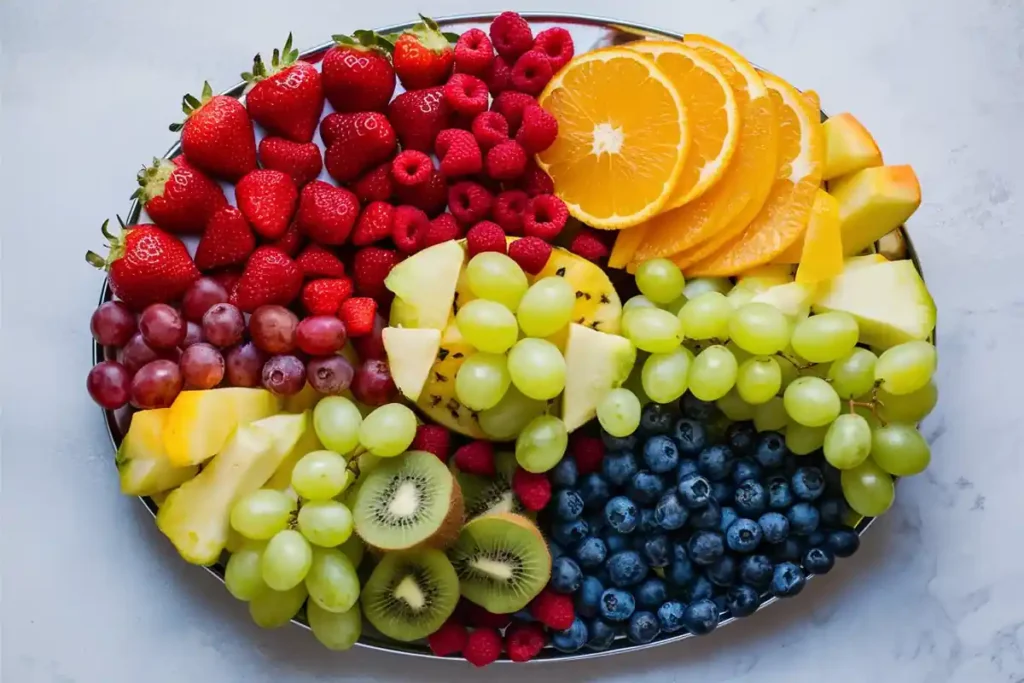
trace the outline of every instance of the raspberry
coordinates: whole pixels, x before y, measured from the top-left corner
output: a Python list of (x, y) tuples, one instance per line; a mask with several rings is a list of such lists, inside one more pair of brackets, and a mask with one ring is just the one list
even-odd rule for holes
[(465, 73), (480, 77), (488, 70), (494, 59), (493, 45), (485, 32), (476, 28), (468, 30), (461, 35), (456, 43), (454, 51), (455, 69), (457, 73)]
[(489, 442), (477, 440), (461, 447), (455, 451), (453, 458), (455, 463), (462, 472), (481, 476), (494, 477), (496, 473), (493, 447)]
[(550, 257), (553, 246), (537, 237), (524, 237), (511, 243), (508, 248), (508, 254), (527, 274), (536, 275), (544, 268)]
[(529, 106), (523, 110), (523, 118), (516, 135), (516, 141), (520, 143), (529, 154), (536, 154), (542, 152), (552, 145), (558, 134), (558, 124), (556, 118), (539, 106)]
[(299, 253), (305, 240), (296, 222), (292, 222), (281, 237), (268, 245), (278, 248), (289, 256), (293, 258)]
[(422, 210), (430, 217), (435, 216), (443, 212), (448, 202), (448, 188), (444, 176), (435, 168), (426, 183), (415, 186), (397, 186), (396, 191), (397, 197), (401, 204), (413, 206)]
[(605, 453), (603, 442), (600, 438), (586, 435), (576, 431), (570, 438), (569, 450), (576, 461), (578, 473), (582, 475), (600, 471)]
[(507, 120), (500, 114), (494, 111), (482, 113), (475, 117), (471, 125), (471, 130), (481, 149), (485, 151), (500, 143), (509, 139), (509, 128)]
[(344, 263), (332, 252), (319, 245), (311, 244), (304, 249), (295, 260), (306, 278), (322, 277), (339, 278), (345, 275)]
[(488, 85), (478, 77), (468, 74), (460, 73), (451, 76), (444, 88), (444, 96), (451, 110), (459, 114), (474, 116), (487, 110), (489, 100)]
[(552, 64), (545, 53), (539, 51), (531, 50), (518, 58), (512, 69), (511, 79), (512, 85), (518, 91), (532, 95), (538, 95), (553, 77)]
[(581, 230), (576, 236), (571, 243), (570, 248), (571, 252), (583, 258), (596, 263), (608, 256), (610, 252), (608, 248), (594, 232), (586, 230)]
[(534, 474), (518, 466), (512, 480), (512, 489), (526, 509), (536, 511), (542, 510), (550, 500), (552, 494), (550, 482), (545, 474)]
[(527, 153), (518, 142), (510, 140), (498, 144), (488, 151), (485, 162), (486, 170), (489, 177), (496, 180), (512, 180), (522, 175), (527, 165)]
[(502, 641), (498, 632), (493, 629), (477, 629), (469, 635), (465, 646), (462, 652), (464, 658), (477, 667), (484, 667), (494, 662), (500, 657), (502, 648)]
[(504, 231), (495, 223), (488, 221), (480, 221), (467, 232), (467, 252), (471, 258), (480, 252), (492, 252), (506, 253), (507, 249)]
[(377, 309), (377, 303), (374, 299), (366, 297), (354, 297), (347, 299), (342, 303), (338, 312), (338, 317), (344, 322), (347, 334), (350, 338), (357, 338), (368, 334), (373, 330), (375, 316)]
[(424, 184), (429, 180), (433, 167), (431, 158), (425, 153), (414, 150), (406, 150), (397, 155), (393, 161), (391, 171), (392, 179), (400, 186), (414, 187)]
[(461, 236), (461, 231), (457, 222), (451, 214), (445, 213), (433, 219), (430, 226), (427, 230), (424, 240), (424, 248), (450, 240), (459, 239)]
[(373, 201), (365, 206), (352, 233), (351, 242), (358, 246), (370, 244), (387, 238), (391, 235), (394, 216), (394, 207), (386, 201)]
[(500, 630), (511, 624), (513, 618), (511, 614), (495, 614), (478, 605), (472, 603), (468, 603), (465, 610), (467, 620), (471, 626), (478, 628), (492, 628)]
[(493, 220), (509, 235), (521, 235), (523, 228), (523, 214), (526, 208), (529, 198), (527, 194), (519, 190), (508, 190), (498, 195), (492, 211)]
[(341, 279), (323, 279), (311, 280), (304, 285), (301, 295), (301, 299), (304, 309), (311, 315), (336, 315), (343, 302), (350, 297), (353, 292), (353, 282), (347, 278)]
[(531, 602), (529, 609), (532, 616), (550, 629), (559, 630), (564, 630), (569, 628), (575, 618), (571, 596), (556, 593), (550, 589), (545, 589)]
[(463, 181), (452, 185), (448, 190), (448, 202), (449, 210), (459, 223), (463, 225), (472, 225), (484, 219), (489, 215), (493, 201), (493, 197), (489, 191), (478, 183), (470, 181)]
[(353, 277), (356, 288), (361, 294), (375, 298), (386, 297), (387, 293), (384, 281), (391, 270), (400, 261), (396, 251), (372, 246), (360, 249), (355, 255), (353, 261)]
[(531, 197), (535, 197), (539, 195), (550, 194), (554, 194), (554, 183), (550, 176), (531, 159), (528, 163), (525, 171), (517, 183), (518, 187), (523, 190)]
[(540, 32), (535, 38), (533, 49), (544, 53), (548, 58), (554, 72), (558, 71), (574, 57), (574, 45), (570, 32), (561, 27), (553, 27)]
[(546, 643), (545, 633), (542, 626), (537, 623), (516, 622), (505, 632), (505, 649), (511, 661), (521, 663), (530, 661), (541, 652)]
[(438, 656), (447, 656), (461, 653), (465, 647), (468, 639), (468, 631), (466, 627), (454, 619), (449, 619), (435, 632), (428, 637), (428, 644), (434, 654)]
[(489, 32), (494, 48), (500, 56), (510, 61), (515, 59), (533, 47), (534, 41), (532, 31), (527, 21), (518, 13), (507, 11), (502, 13), (492, 21)]
[(448, 430), (438, 425), (423, 424), (418, 426), (410, 450), (416, 450), (430, 452), (439, 458), (442, 462), (447, 463), (450, 449), (451, 436)]
[(482, 169), (483, 159), (479, 144), (473, 134), (465, 130), (455, 129), (446, 129), (439, 134), (435, 143), (435, 151), (440, 161), (439, 167), (442, 174), (448, 178), (473, 174), (477, 173)]
[(563, 201), (554, 195), (546, 194), (536, 196), (531, 199), (524, 214), (524, 231), (526, 235), (539, 237), (547, 241), (553, 240), (563, 230), (570, 215)]
[(505, 118), (510, 131), (517, 131), (521, 123), (524, 109), (530, 106), (538, 106), (537, 100), (530, 95), (524, 93), (512, 91), (506, 91), (495, 97), (490, 110), (500, 114)]
[(352, 184), (351, 189), (363, 204), (375, 201), (388, 201), (394, 193), (394, 187), (391, 175), (391, 162), (387, 162), (369, 171)]
[(392, 238), (397, 248), (404, 253), (411, 254), (422, 249), (425, 237), (430, 225), (430, 220), (424, 212), (416, 207), (403, 205), (395, 208), (392, 226)]
[(511, 68), (506, 60), (500, 56), (496, 56), (482, 77), (488, 85), (490, 93), (494, 96), (506, 91), (511, 87)]

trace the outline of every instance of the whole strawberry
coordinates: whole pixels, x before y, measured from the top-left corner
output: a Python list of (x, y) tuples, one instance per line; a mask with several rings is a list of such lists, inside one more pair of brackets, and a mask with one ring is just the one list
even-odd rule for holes
[(184, 95), (182, 108), (187, 117), (184, 122), (170, 125), (170, 131), (181, 132), (182, 149), (187, 160), (201, 170), (215, 177), (234, 182), (256, 167), (256, 146), (253, 125), (245, 106), (235, 98), (224, 95), (213, 95), (211, 85), (205, 82), (200, 100), (190, 94)]
[(298, 60), (299, 51), (292, 48), (292, 35), (289, 34), (282, 51), (274, 49), (269, 70), (258, 53), (255, 58), (252, 73), (242, 73), (243, 80), (250, 84), (246, 99), (246, 105), (251, 118), (270, 132), (300, 143), (310, 142), (318, 124), (324, 103), (324, 90), (319, 71), (310, 63)]
[(223, 192), (219, 185), (187, 162), (182, 155), (172, 160), (154, 158), (153, 165), (143, 169), (137, 176), (139, 187), (131, 197), (140, 201), (153, 222), (163, 229), (175, 233), (201, 233), (212, 213), (227, 203)]
[(368, 170), (388, 160), (397, 146), (396, 132), (388, 118), (378, 112), (360, 112), (347, 114), (332, 114), (325, 118), (321, 126), (321, 135), (327, 147), (324, 162), (329, 174), (340, 183), (352, 182)]
[(353, 277), (357, 291), (362, 295), (377, 299), (386, 297), (388, 293), (384, 283), (385, 278), (399, 261), (398, 253), (392, 250), (371, 246), (367, 246), (357, 251), (353, 260)]
[(249, 224), (240, 210), (230, 205), (225, 205), (212, 214), (195, 252), (195, 264), (202, 272), (227, 266), (243, 264), (256, 247), (256, 238)]
[(336, 187), (322, 181), (314, 181), (304, 187), (300, 195), (297, 220), (301, 231), (314, 241), (326, 245), (339, 245), (346, 241), (359, 215), (359, 202), (355, 195), (347, 189)]
[(109, 273), (110, 286), (114, 294), (130, 308), (139, 310), (153, 303), (176, 301), (200, 275), (183, 242), (152, 225), (123, 226), (120, 235), (113, 235), (108, 229), (109, 221), (105, 221), (100, 231), (109, 242), (109, 251), (106, 259), (92, 251), (87, 252), (86, 259), (90, 264)]
[(319, 146), (314, 142), (298, 143), (279, 137), (264, 137), (260, 142), (258, 148), (258, 154), (260, 162), (263, 168), (283, 171), (291, 176), (297, 187), (301, 187), (318, 177), (323, 167), (323, 163)]
[(250, 257), (240, 278), (231, 295), (230, 302), (244, 312), (250, 313), (260, 306), (273, 304), (287, 306), (299, 295), (304, 279), (297, 263), (276, 247), (265, 246), (256, 249)]
[[(421, 22), (395, 38), (393, 56), (394, 69), (402, 85), (408, 90), (421, 89), (443, 84), (451, 73), (453, 68), (455, 59), (454, 50), (448, 36), (441, 32), (439, 25), (433, 20), (421, 15)], [(456, 41), (458, 36), (452, 36)]]
[(271, 241), (282, 236), (287, 229), (293, 216), (298, 198), (298, 191), (292, 178), (287, 174), (281, 171), (266, 169), (258, 169), (249, 173), (238, 182), (235, 189), (237, 205), (259, 235)]
[(380, 36), (370, 31), (356, 31), (352, 37), (341, 35), (332, 36), (336, 44), (325, 54), (322, 65), (322, 74), (324, 90), (327, 99), (337, 112), (384, 111), (390, 101), (396, 87), (396, 76), (389, 57), (390, 45), (381, 40)]
[(428, 153), (432, 151), (437, 134), (448, 126), (450, 109), (445, 100), (443, 87), (432, 87), (427, 89), (414, 90), (401, 94), (392, 101), (388, 109), (388, 117), (401, 143), (403, 149), (411, 149)]

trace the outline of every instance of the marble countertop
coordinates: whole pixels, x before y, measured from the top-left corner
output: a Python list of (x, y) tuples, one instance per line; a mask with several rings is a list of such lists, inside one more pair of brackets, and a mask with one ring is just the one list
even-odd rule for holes
[(278, 44), (290, 28), (299, 46), (321, 42), (331, 33), (407, 20), (419, 9), (437, 16), (478, 9), (463, 0), (392, 0), (375, 3), (176, 0), (172, 2), (5, 0), (0, 5), (0, 173), (3, 297), (2, 676), (9, 683), (96, 683), (198, 681), (272, 683), (515, 680), (655, 681), (988, 683), (1024, 681), (1024, 558), (1019, 541), (1024, 503), (1020, 387), (1024, 379), (1019, 347), (1024, 331), (1021, 264), (1024, 259), (1024, 127), (1024, 5), (1018, 0), (712, 0), (671, 3), (655, 0), (521, 0), (520, 8), (585, 12), (714, 35), (803, 88), (815, 88), (829, 112), (853, 111), (877, 137), (889, 162), (914, 164), (926, 199), (910, 226), (939, 309), (941, 402), (923, 428), (935, 453), (931, 470), (900, 485), (896, 507), (872, 528), (860, 553), (810, 585), (801, 596), (707, 638), (625, 656), (582, 663), (474, 671), (466, 665), (421, 661), (360, 650), (331, 655), (298, 628), (261, 632), (219, 584), (177, 559), (137, 502), (119, 495), (102, 420), (82, 386), (90, 362), (88, 322), (102, 280), (81, 257), (100, 244), (99, 223), (127, 209), (136, 168), (173, 141), (165, 126), (178, 118), (179, 97), (209, 78), (218, 89), (233, 83), (255, 51)]

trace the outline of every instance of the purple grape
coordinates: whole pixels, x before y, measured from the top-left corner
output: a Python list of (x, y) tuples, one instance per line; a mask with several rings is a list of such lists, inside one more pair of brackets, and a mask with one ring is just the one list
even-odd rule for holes
[(347, 337), (345, 325), (341, 320), (334, 316), (328, 315), (318, 315), (305, 318), (298, 325), (296, 332), (296, 343), (299, 349), (313, 356), (325, 356), (336, 353), (344, 347)]
[(115, 301), (107, 301), (100, 305), (93, 314), (91, 318), (90, 326), (93, 337), (99, 344), (106, 346), (123, 347), (137, 330), (137, 324), (135, 316), (123, 303)]
[(378, 360), (369, 360), (363, 362), (355, 372), (351, 387), (356, 400), (371, 406), (381, 406), (392, 400), (398, 392), (390, 372), (389, 366), (386, 362)]
[(132, 379), (131, 392), (131, 403), (140, 409), (164, 408), (170, 406), (182, 389), (183, 381), (181, 372), (177, 363), (169, 360), (161, 359), (150, 362), (139, 370)]
[(172, 349), (182, 344), (186, 336), (187, 331), (185, 321), (179, 312), (170, 305), (157, 303), (149, 306), (142, 312), (139, 321), (139, 328), (143, 338), (150, 347), (157, 350)]
[(293, 312), (282, 306), (274, 305), (265, 305), (257, 308), (250, 317), (249, 326), (250, 334), (253, 340), (260, 349), (271, 354), (283, 354), (291, 352), (295, 348), (296, 338), (296, 332), (299, 322), (297, 317)]
[(200, 343), (205, 341), (201, 325), (191, 321), (186, 322), (186, 335), (185, 340), (181, 343), (181, 348), (185, 349), (195, 344)]
[(228, 350), (225, 357), (226, 365), (226, 373), (229, 384), (236, 387), (259, 387), (262, 380), (262, 371), (267, 359), (266, 355), (251, 341), (235, 346)]
[(87, 388), (94, 401), (104, 408), (110, 410), (121, 408), (128, 402), (132, 383), (131, 376), (122, 364), (115, 361), (103, 361), (94, 366), (87, 375)]
[(194, 282), (184, 295), (182, 302), (182, 311), (186, 320), (198, 323), (202, 321), (204, 315), (214, 305), (227, 302), (229, 298), (228, 293), (224, 286), (212, 278), (208, 277), (201, 277)]
[(203, 335), (207, 341), (216, 346), (223, 348), (234, 345), (243, 339), (245, 327), (244, 316), (237, 307), (229, 303), (218, 303), (211, 307), (203, 316), (202, 321)]
[(327, 395), (339, 395), (350, 387), (354, 376), (354, 368), (347, 359), (339, 355), (315, 358), (307, 364), (306, 377), (310, 384), (317, 392)]
[(129, 374), (133, 376), (142, 367), (155, 360), (161, 359), (178, 360), (178, 353), (177, 349), (158, 351), (150, 347), (143, 338), (141, 333), (136, 333), (130, 338), (121, 351), (119, 360), (125, 367)]
[(191, 389), (210, 389), (216, 387), (221, 381), (225, 374), (225, 359), (218, 349), (207, 343), (198, 343), (187, 348), (183, 353), (179, 363), (186, 386)]
[(262, 382), (264, 387), (275, 395), (284, 396), (296, 394), (303, 389), (306, 381), (306, 370), (304, 364), (298, 357), (291, 355), (278, 355), (269, 359), (263, 367), (262, 374)]

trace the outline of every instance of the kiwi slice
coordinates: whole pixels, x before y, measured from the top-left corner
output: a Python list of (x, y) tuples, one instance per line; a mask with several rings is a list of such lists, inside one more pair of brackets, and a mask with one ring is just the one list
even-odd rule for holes
[(467, 520), (486, 514), (505, 513), (523, 513), (524, 509), (512, 489), (512, 481), (517, 465), (514, 454), (507, 452), (500, 452), (495, 455), (496, 476), (492, 478), (460, 472), (453, 459), (450, 466), (462, 490)]
[(551, 557), (545, 540), (535, 525), (523, 516), (507, 513), (497, 513), (476, 518), (466, 523), (456, 543), (448, 552), (460, 580), (460, 589), (463, 596), (493, 613), (502, 614), (512, 613), (524, 608), (548, 583), (551, 572)]
[(439, 550), (426, 549), (387, 553), (375, 568), (362, 590), (361, 601), (363, 614), (380, 633), (395, 640), (409, 642), (423, 638), (437, 631), (453, 612), (459, 600), (459, 587), (458, 578), (449, 559)]
[(463, 520), (464, 508), (461, 490), (453, 475), (435, 455), (421, 451), (411, 451), (397, 457), (385, 460), (365, 476), (355, 496), (353, 513), (356, 532), (369, 545), (381, 550), (402, 550), (421, 545), (444, 549), (457, 539)]

